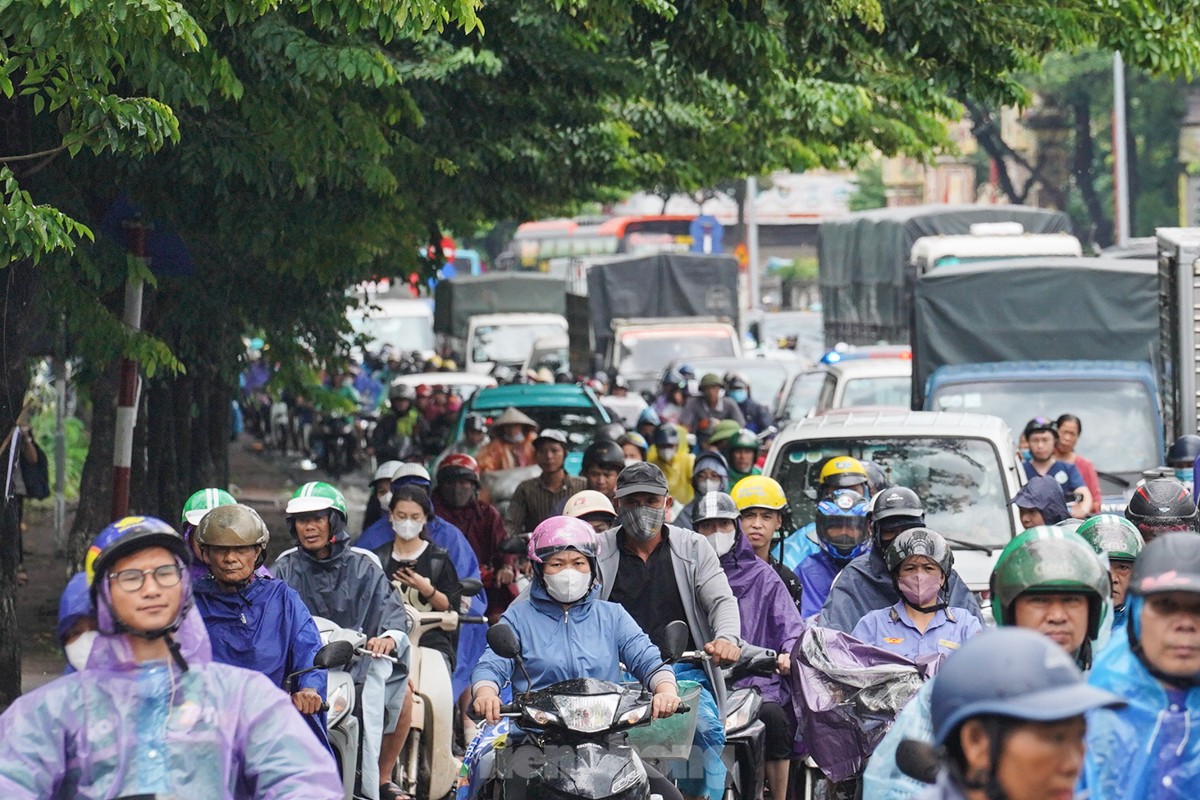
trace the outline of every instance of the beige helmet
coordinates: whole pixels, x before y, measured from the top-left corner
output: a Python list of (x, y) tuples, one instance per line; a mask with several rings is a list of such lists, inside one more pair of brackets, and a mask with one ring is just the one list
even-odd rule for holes
[(214, 508), (202, 518), (194, 534), (199, 546), (233, 547), (254, 546), (265, 548), (269, 540), (268, 528), (258, 513), (246, 505), (236, 504)]
[(580, 517), (595, 513), (606, 513), (616, 518), (615, 508), (609, 498), (600, 492), (593, 490), (583, 490), (569, 497), (563, 508), (563, 516)]

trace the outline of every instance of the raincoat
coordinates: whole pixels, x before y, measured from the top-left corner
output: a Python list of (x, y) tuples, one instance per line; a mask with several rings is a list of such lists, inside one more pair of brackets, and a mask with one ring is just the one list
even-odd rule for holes
[(876, 747), (868, 762), (863, 775), (863, 797), (875, 800), (908, 800), (930, 789), (927, 785), (901, 772), (896, 762), (896, 756), (899, 745), (904, 739), (911, 739), (932, 744), (934, 737), (931, 710), (931, 691), (936, 677), (927, 681), (896, 717), (893, 725)]
[(691, 482), (695, 456), (687, 450), (687, 430), (679, 426), (675, 426), (679, 429), (679, 443), (671, 462), (665, 462), (660, 459), (657, 446), (651, 444), (645, 460), (654, 464), (662, 470), (667, 480), (669, 491), (676, 503), (685, 504), (691, 502), (694, 496), (694, 489)]
[(836, 560), (823, 550), (819, 550), (801, 562), (795, 571), (803, 586), (802, 611), (805, 618), (816, 616), (820, 611), (829, 595), (833, 582), (847, 562)]
[(0, 795), (7, 800), (85, 799), (143, 795), (180, 797), (338, 800), (344, 795), (332, 756), (309, 734), (289, 698), (258, 672), (212, 662), (209, 641), (198, 611), (190, 609), (174, 637), (189, 667), (185, 673), (168, 661), (136, 662), (125, 635), (99, 635), (85, 671), (62, 677), (16, 700), (0, 718)]
[[(195, 603), (206, 625), (215, 661), (260, 672), (280, 689), (289, 674), (312, 666), (314, 657), (323, 643), (310, 613), (297, 593), (281, 580), (256, 578), (239, 591), (227, 592), (210, 576), (194, 583)], [(326, 670), (315, 670), (297, 677), (292, 692), (310, 688), (326, 700)], [(303, 716), (324, 746), (328, 746), (325, 712)]]
[(1089, 677), (1090, 684), (1117, 694), (1129, 703), (1122, 709), (1098, 709), (1088, 713), (1085, 760), (1081, 786), (1087, 788), (1090, 800), (1115, 800), (1152, 797), (1162, 800), (1200, 797), (1200, 686), (1185, 690), (1166, 689), (1132, 652), (1128, 639), (1119, 639), (1101, 653)]
[[(893, 605), (901, 599), (892, 577), (887, 568), (884, 554), (873, 550), (857, 557), (838, 574), (820, 611), (819, 625), (849, 633), (863, 616), (871, 611)], [(949, 577), (949, 606), (967, 610), (983, 623), (982, 612), (974, 595), (967, 587), (953, 568)]]
[(775, 558), (789, 570), (794, 572), (803, 560), (820, 550), (819, 546), (814, 539), (815, 533), (815, 526), (812, 522), (796, 531), (772, 542), (770, 553)]
[[(746, 536), (740, 532), (736, 535), (734, 547), (719, 560), (728, 579), (731, 590), (738, 601), (742, 639), (747, 643), (775, 650), (779, 653), (790, 653), (803, 630), (802, 620), (784, 584), (771, 566), (757, 557)], [(777, 674), (768, 677), (750, 676), (739, 680), (737, 687), (758, 687), (764, 701), (784, 705), (788, 702), (788, 688), (781, 676)]]
[(1035, 508), (1041, 513), (1045, 525), (1054, 525), (1071, 517), (1066, 504), (1062, 486), (1051, 476), (1035, 475), (1030, 476), (1027, 483), (1009, 503), (1020, 508)]

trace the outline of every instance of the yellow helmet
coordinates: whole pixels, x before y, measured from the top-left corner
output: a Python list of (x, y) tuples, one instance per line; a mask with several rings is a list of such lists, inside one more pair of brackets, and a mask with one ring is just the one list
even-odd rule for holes
[(850, 488), (868, 483), (868, 475), (865, 468), (857, 459), (847, 456), (835, 456), (827, 461), (821, 470), (819, 477), (819, 484), (825, 489)]
[(776, 510), (784, 510), (787, 506), (787, 499), (781, 485), (775, 480), (769, 477), (761, 475), (751, 475), (740, 480), (732, 489), (730, 494), (740, 512), (750, 508), (764, 508)]

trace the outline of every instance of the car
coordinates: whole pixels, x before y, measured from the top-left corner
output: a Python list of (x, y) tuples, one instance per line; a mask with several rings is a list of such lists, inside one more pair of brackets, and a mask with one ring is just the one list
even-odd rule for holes
[(454, 441), (461, 437), (464, 417), (468, 413), (482, 414), (490, 420), (501, 415), (508, 408), (513, 407), (530, 417), (542, 428), (556, 428), (564, 431), (568, 439), (567, 472), (577, 475), (581, 468), (583, 452), (593, 440), (597, 428), (612, 421), (610, 414), (600, 403), (591, 389), (575, 384), (511, 384), (480, 389), (466, 403), (455, 430)]
[(745, 376), (750, 385), (751, 398), (773, 409), (776, 405), (780, 391), (790, 375), (799, 369), (801, 364), (798, 359), (791, 362), (778, 359), (746, 357), (740, 358), (714, 357), (677, 360), (671, 363), (669, 370), (675, 370), (685, 364), (691, 367), (698, 378), (707, 373), (716, 373), (724, 378), (729, 372), (737, 372)]
[(955, 549), (955, 567), (972, 592), (986, 592), (993, 564), (1006, 544), (1021, 530), (1017, 509), (1009, 504), (1026, 480), (1008, 425), (1001, 418), (983, 414), (911, 411), (869, 411), (842, 409), (805, 419), (784, 431), (772, 446), (763, 472), (780, 482), (786, 494), (795, 530), (799, 530), (813, 522), (818, 475), (829, 457), (846, 455), (879, 465), (892, 483), (909, 487), (921, 497), (926, 509), (926, 525), (944, 535)]
[(478, 390), (482, 388), (496, 387), (497, 381), (493, 376), (466, 372), (426, 372), (401, 375), (392, 380), (391, 386), (405, 385), (414, 388), (423, 385), (432, 386), (444, 386), (452, 393), (460, 397), (464, 402)]
[(909, 409), (911, 401), (912, 360), (902, 356), (851, 358), (822, 364), (810, 370), (798, 373), (791, 377), (781, 390), (775, 417), (783, 424), (832, 409), (872, 406)]

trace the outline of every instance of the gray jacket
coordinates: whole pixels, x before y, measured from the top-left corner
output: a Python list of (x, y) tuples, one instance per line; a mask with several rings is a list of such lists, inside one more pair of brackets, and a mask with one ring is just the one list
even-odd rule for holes
[[(699, 533), (667, 524), (673, 568), (692, 638), (698, 647), (719, 638), (743, 647), (738, 605), (714, 550)], [(620, 551), (617, 541), (618, 526), (598, 535), (600, 550), (601, 599), (608, 600), (619, 567)], [(725, 706), (725, 688), (723, 680), (707, 661), (705, 667), (723, 718)]]

